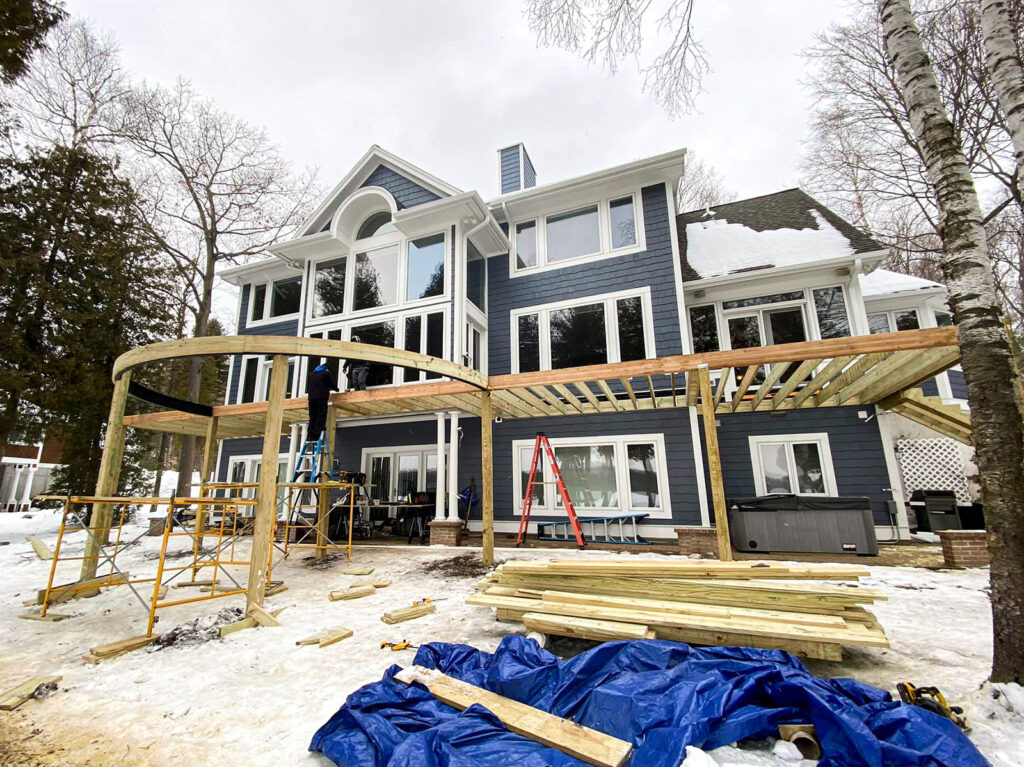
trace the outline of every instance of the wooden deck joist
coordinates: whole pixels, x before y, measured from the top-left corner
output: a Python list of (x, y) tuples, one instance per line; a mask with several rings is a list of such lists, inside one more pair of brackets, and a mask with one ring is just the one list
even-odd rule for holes
[[(898, 402), (905, 415), (938, 423), (957, 439), (969, 438), (968, 416), (954, 416), (911, 401), (902, 394), (956, 364), (959, 358), (955, 328), (947, 327), (624, 362), (556, 370), (486, 377), (448, 362), (463, 380), (446, 380), (335, 394), (331, 400), (340, 419), (455, 410), (479, 416), (479, 392), (484, 386), (492, 392), (492, 412), (505, 419), (588, 414), (703, 406), (695, 373), (704, 364), (715, 381), (712, 397), (716, 414), (723, 414)], [(214, 407), (220, 438), (262, 436), (267, 406), (262, 402)], [(184, 434), (205, 435), (207, 418), (175, 410), (125, 417), (126, 426)], [(308, 420), (308, 405), (305, 396), (284, 401), (281, 432), (286, 433), (292, 424)], [(136, 354), (116, 369), (121, 371), (151, 359), (164, 359), (173, 347), (162, 347), (158, 356)], [(435, 363), (405, 359), (399, 350), (383, 350), (387, 362), (425, 364), (430, 370), (441, 370)], [(242, 346), (246, 352), (267, 352), (255, 338), (281, 345), (280, 338), (252, 336)], [(330, 342), (335, 353), (367, 345)], [(324, 353), (319, 345), (306, 351)]]

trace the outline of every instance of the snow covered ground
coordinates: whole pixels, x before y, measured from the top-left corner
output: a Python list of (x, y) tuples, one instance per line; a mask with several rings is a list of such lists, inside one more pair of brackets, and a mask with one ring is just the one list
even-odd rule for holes
[[(391, 579), (394, 584), (360, 600), (330, 602), (327, 595), (362, 578), (340, 574), (342, 560), (323, 570), (310, 569), (299, 551), (285, 562), (275, 551), (274, 579), (284, 580), (289, 590), (268, 599), (268, 609), (286, 608), (280, 617), (283, 627), (248, 630), (202, 644), (138, 651), (92, 666), (80, 660), (89, 647), (145, 633), (147, 613), (126, 587), (110, 588), (98, 597), (73, 601), (53, 609), (76, 616), (59, 624), (19, 620), (23, 602), (46, 584), (50, 563), (39, 560), (23, 536), (36, 534), (52, 547), (59, 523), (55, 512), (36, 511), (30, 515), (0, 514), (0, 564), (0, 691), (38, 674), (63, 674), (58, 693), (0, 716), (0, 738), (26, 754), (19, 764), (162, 765), (178, 763), (233, 765), (328, 765), (326, 759), (306, 752), (312, 734), (359, 686), (379, 679), (387, 666), (409, 664), (415, 652), (380, 650), (381, 641), (460, 642), (491, 650), (504, 634), (522, 627), (494, 621), (489, 610), (463, 604), (477, 578), (450, 578), (424, 571), (424, 565), (472, 550), (434, 547), (356, 547), (353, 563), (375, 566), (374, 576)], [(939, 686), (950, 700), (963, 703), (972, 717), (974, 740), (995, 766), (1008, 767), (1024, 764), (1024, 700), (1016, 687), (993, 699), (990, 687), (979, 692), (992, 660), (986, 572), (874, 567), (867, 584), (885, 590), (891, 599), (875, 608), (893, 643), (890, 650), (849, 649), (845, 663), (809, 662), (810, 669), (821, 675), (847, 675), (892, 691), (899, 680)], [(708, 763), (695, 753), (687, 765), (807, 765), (768, 743), (757, 749), (726, 748), (714, 751)], [(160, 610), (159, 632), (242, 603), (238, 596)], [(120, 555), (117, 564), (139, 578), (155, 575), (159, 538), (144, 536)], [(424, 598), (439, 599), (435, 615), (392, 626), (381, 623), (380, 614)], [(328, 647), (296, 646), (298, 640), (340, 625), (352, 629), (355, 636)], [(498, 550), (497, 558), (547, 559), (551, 550)], [(77, 567), (62, 563), (56, 582), (73, 581)], [(146, 514), (140, 514), (140, 523), (125, 531), (125, 539), (144, 533)], [(557, 556), (603, 557), (607, 553), (565, 551)], [(84, 534), (77, 533), (68, 545), (81, 551)], [(194, 593), (194, 589), (172, 589), (170, 594)]]

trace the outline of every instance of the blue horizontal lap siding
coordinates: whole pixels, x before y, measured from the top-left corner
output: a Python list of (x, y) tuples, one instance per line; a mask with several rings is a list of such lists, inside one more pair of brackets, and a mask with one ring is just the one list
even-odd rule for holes
[(519, 149), (518, 145), (501, 150), (500, 159), (501, 194), (506, 194), (520, 190), (520, 172)]
[[(262, 454), (263, 446), (263, 437), (251, 437), (250, 438), (228, 439), (223, 440), (217, 471), (217, 481), (223, 482), (230, 481), (228, 470), (231, 458), (238, 456), (258, 456)], [(281, 437), (278, 455), (287, 453), (290, 448), (290, 437)]]
[(892, 499), (892, 494), (885, 489), (891, 487), (877, 419), (865, 422), (858, 417), (858, 407), (826, 407), (802, 412), (788, 412), (782, 417), (760, 412), (718, 416), (718, 434), (726, 497), (731, 498), (757, 495), (748, 437), (826, 432), (828, 437), (839, 496), (864, 496), (870, 499), (876, 525), (890, 524), (886, 502)]
[(521, 308), (646, 286), (650, 286), (656, 351), (658, 356), (682, 354), (670, 227), (664, 184), (643, 189), (642, 196), (647, 251), (510, 278), (507, 255), (492, 257), (488, 264), (489, 371), (491, 375), (511, 373), (510, 312)]
[(379, 165), (363, 183), (361, 187), (375, 186), (382, 187), (394, 197), (399, 208), (409, 208), (438, 200), (439, 196), (398, 173), (383, 165)]
[(524, 148), (523, 156), (525, 161), (523, 169), (523, 178), (524, 188), (533, 188), (536, 184), (536, 173), (528, 154), (526, 153)]
[(964, 373), (960, 370), (954, 370), (952, 369), (947, 371), (953, 398), (967, 400), (968, 394)]

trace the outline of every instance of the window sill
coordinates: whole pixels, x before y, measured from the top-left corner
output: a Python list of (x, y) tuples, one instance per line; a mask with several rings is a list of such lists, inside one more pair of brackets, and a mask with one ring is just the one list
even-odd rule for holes
[(515, 268), (510, 262), (510, 278), (514, 278), (553, 271), (565, 268), (599, 261), (621, 256), (631, 255), (643, 252), (647, 249), (644, 244), (639, 244), (625, 248), (562, 260), (525, 268)]

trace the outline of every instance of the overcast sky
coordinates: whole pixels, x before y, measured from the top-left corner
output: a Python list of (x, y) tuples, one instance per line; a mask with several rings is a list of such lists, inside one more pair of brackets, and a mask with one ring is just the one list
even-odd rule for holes
[(811, 43), (813, 34), (845, 16), (844, 3), (807, 0), (778, 2), (697, 0), (696, 30), (709, 52), (712, 69), (694, 115), (670, 120), (643, 90), (633, 62), (627, 60), (614, 76), (566, 51), (538, 48), (524, 16), (524, 1), (461, 0), (346, 2), (327, 0), (219, 0), (159, 2), (132, 0), (65, 0), (69, 12), (113, 33), (120, 43), (124, 68), (135, 78), (167, 84), (180, 75), (224, 108), (266, 128), (285, 156), (298, 166), (318, 166), (326, 189), (338, 182), (374, 142), (462, 189), (477, 189), (486, 200), (497, 193), (497, 148), (524, 141), (542, 184), (683, 147), (718, 169), (729, 186), (743, 198), (795, 186), (810, 108), (804, 61), (797, 54)]

